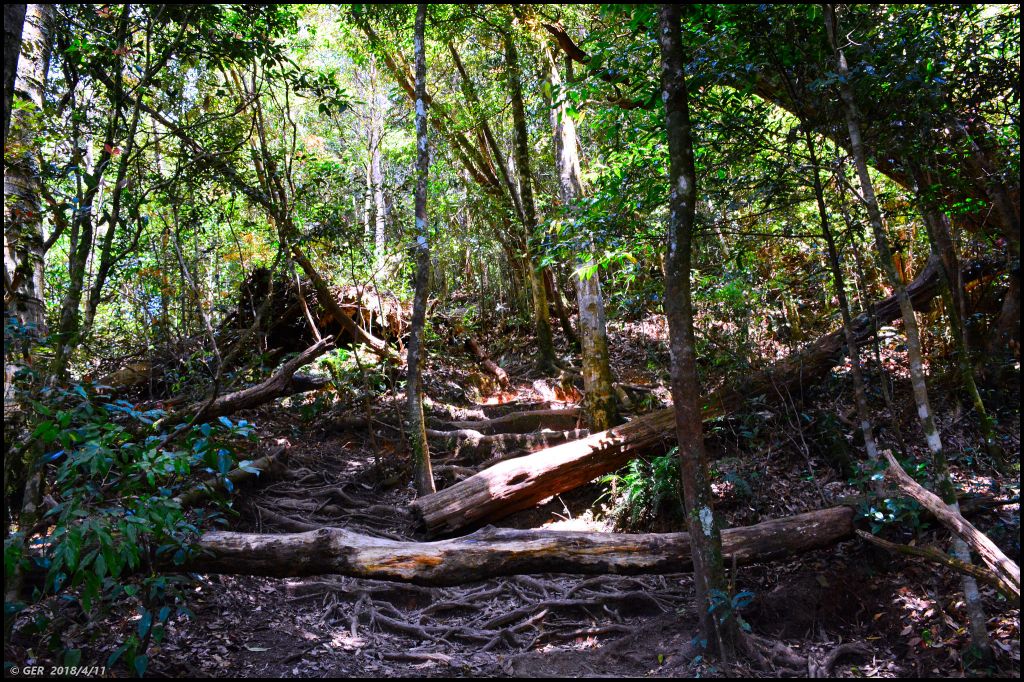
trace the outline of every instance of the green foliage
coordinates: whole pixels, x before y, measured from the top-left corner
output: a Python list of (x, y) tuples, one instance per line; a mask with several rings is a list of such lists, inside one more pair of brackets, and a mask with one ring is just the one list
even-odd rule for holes
[[(192, 546), (202, 527), (218, 520), (218, 514), (186, 513), (175, 497), (190, 486), (195, 474), (220, 476), (229, 493), (233, 487), (226, 475), (237, 463), (233, 451), (236, 444), (255, 435), (250, 424), (222, 417), (214, 422), (162, 431), (154, 429), (163, 411), (139, 409), (127, 401), (102, 399), (93, 385), (74, 384), (67, 388), (42, 388), (25, 396), (32, 408), (29, 473), (44, 467), (51, 469), (50, 504), (40, 525), (49, 531), (25, 546), (22, 530), (5, 540), (5, 575), (10, 579), (18, 563), (26, 571), (45, 571), (45, 583), (32, 594), (33, 602), (55, 595), (77, 605), (88, 618), (99, 620), (113, 611), (136, 610), (138, 617), (137, 627), (110, 658), (109, 666), (122, 656), (137, 675), (146, 672), (148, 646), (162, 639), (169, 617), (186, 612), (181, 589), (189, 580), (160, 574), (160, 568), (184, 565), (193, 555)], [(61, 616), (35, 623), (40, 632), (60, 633)], [(5, 612), (14, 614), (26, 605), (5, 602)], [(60, 647), (60, 638), (47, 637)]]
[(601, 478), (599, 482), (611, 486), (615, 492), (613, 496), (611, 491), (604, 493), (613, 499), (610, 515), (618, 529), (634, 532), (649, 529), (658, 518), (666, 518), (674, 524), (684, 519), (682, 498), (680, 488), (680, 474), (677, 447), (667, 454), (652, 458), (649, 462), (641, 458), (632, 460), (623, 473), (610, 474)]
[(722, 590), (712, 589), (709, 594), (710, 603), (707, 609), (708, 613), (716, 613), (720, 623), (724, 623), (734, 616), (741, 629), (748, 632), (752, 629), (750, 625), (742, 618), (741, 613), (754, 600), (755, 594), (749, 591), (743, 591), (731, 596)]
[[(905, 497), (898, 497), (871, 501), (860, 504), (857, 513), (868, 522), (872, 534), (878, 534), (888, 528), (908, 528), (915, 531), (921, 528), (925, 522), (923, 518), (924, 510), (916, 501)], [(863, 462), (859, 467), (860, 474), (850, 482), (865, 492), (870, 491), (870, 483), (884, 480), (886, 465), (883, 460), (873, 466)], [(911, 475), (921, 480), (926, 478), (926, 466), (923, 462), (910, 465), (904, 465), (904, 469)]]

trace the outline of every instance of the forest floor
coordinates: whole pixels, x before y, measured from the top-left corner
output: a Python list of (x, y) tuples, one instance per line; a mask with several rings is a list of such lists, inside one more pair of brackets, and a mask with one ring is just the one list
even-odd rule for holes
[[(160, 676), (233, 677), (646, 677), (774, 676), (739, 664), (713, 666), (693, 658), (695, 622), (690, 574), (639, 577), (539, 575), (492, 579), (457, 587), (433, 588), (337, 576), (279, 579), (234, 576), (199, 576), (188, 590), (192, 618), (172, 618), (165, 641), (150, 648), (150, 673)], [(783, 642), (799, 654), (819, 663), (841, 643), (862, 642), (870, 653), (840, 657), (831, 674), (842, 677), (892, 677), (1019, 676), (1019, 612), (984, 587), (995, 661), (963, 668), (970, 659), (958, 576), (852, 539), (835, 547), (776, 562), (731, 569), (733, 589), (753, 593), (753, 602), (739, 614), (755, 633)], [(237, 495), (229, 527), (245, 531), (288, 532), (330, 525), (388, 538), (421, 539), (406, 508), (414, 496), (393, 415), (376, 404), (374, 433), (351, 422), (365, 412), (358, 400), (339, 401), (328, 410), (299, 409), (299, 399), (244, 415), (259, 425), (261, 439), (284, 438), (291, 443), (288, 473)], [(858, 492), (829, 465), (829, 453), (798, 427), (800, 413), (794, 404), (792, 413), (763, 411), (719, 423), (710, 431), (719, 507), (731, 526), (827, 507), (834, 498)], [(529, 357), (491, 351), (517, 387), (501, 406), (482, 406), (467, 399), (465, 387), (479, 381), (474, 362), (460, 351), (435, 359), (425, 379), (434, 419), (449, 420), (516, 409), (516, 404), (553, 403), (530, 369)], [(503, 520), (502, 527), (611, 531), (611, 501), (604, 486), (595, 483)], [(623, 381), (650, 387), (650, 408), (667, 397), (660, 368), (666, 366), (663, 331), (651, 320), (617, 328), (615, 370)], [(64, 644), (83, 647), (83, 664), (91, 652), (100, 663), (133, 626), (133, 615), (110, 619), (92, 632), (66, 631)], [(1019, 556), (1019, 505), (1007, 505), (977, 520), (1012, 557)], [(989, 477), (959, 480), (963, 487), (1006, 498), (1019, 494), (1019, 472), (1003, 476), (993, 471)], [(943, 436), (951, 443), (972, 439), (968, 418), (956, 411), (944, 424)], [(841, 391), (821, 410), (842, 414), (850, 397)], [(942, 547), (946, 534), (933, 528), (919, 537)], [(648, 525), (656, 531), (679, 528), (663, 515)], [(741, 451), (750, 431), (760, 432), (752, 452)], [(46, 655), (23, 648), (14, 655), (24, 661)], [(441, 480), (448, 476), (443, 452), (435, 452)], [(1003, 426), (1019, 439), (1019, 422)], [(914, 439), (912, 419), (903, 436)]]

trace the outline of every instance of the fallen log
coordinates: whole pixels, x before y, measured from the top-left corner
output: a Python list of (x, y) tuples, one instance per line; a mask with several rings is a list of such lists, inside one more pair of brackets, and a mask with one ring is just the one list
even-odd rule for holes
[(476, 340), (470, 336), (465, 341), (465, 347), (485, 370), (497, 379), (502, 389), (507, 389), (510, 385), (510, 380), (506, 371), (494, 362), (481, 348)]
[(986, 568), (961, 561), (940, 550), (893, 543), (858, 529), (855, 533), (863, 539), (890, 552), (920, 558), (930, 562), (945, 566), (965, 575), (969, 575), (980, 581), (994, 588), (1013, 602), (1019, 607), (1020, 595), (1008, 584), (992, 571)]
[[(520, 510), (532, 507), (545, 499), (578, 487), (619, 468), (638, 455), (669, 447), (675, 439), (675, 417), (673, 407), (644, 415), (618, 427), (516, 459), (504, 461), (450, 487), (414, 501), (411, 506), (428, 535), (450, 534), (472, 525), (497, 520)], [(800, 395), (804, 385), (821, 379), (842, 359), (845, 342), (844, 331), (840, 329), (828, 334), (770, 367), (711, 393), (703, 406), (705, 420), (733, 412), (755, 396)], [(854, 335), (861, 344), (870, 339), (878, 326), (892, 321), (900, 315), (895, 297), (889, 297), (852, 321)], [(925, 306), (938, 292), (940, 264), (937, 258), (932, 258), (921, 273), (906, 288), (915, 307)], [(973, 265), (965, 274), (965, 280), (982, 277), (984, 268)]]
[(212, 494), (222, 494), (227, 491), (228, 484), (234, 489), (258, 477), (265, 478), (282, 471), (286, 465), (289, 443), (281, 438), (270, 450), (268, 454), (244, 465), (232, 470), (223, 476), (211, 477), (176, 498), (181, 507), (187, 508), (197, 504)]
[[(184, 567), (167, 567), (177, 571), (286, 577), (332, 574), (435, 586), (463, 584), (500, 576), (537, 573), (612, 574), (624, 575), (674, 573), (691, 570), (690, 545), (688, 533), (650, 534), (620, 534), (487, 528), (457, 539), (432, 542), (402, 542), (366, 536), (338, 528), (325, 528), (294, 534), (255, 534), (218, 531), (204, 534), (198, 543), (199, 554)], [(829, 546), (852, 535), (854, 511), (845, 507), (836, 507), (722, 531), (725, 561), (740, 564), (771, 560)]]
[(334, 339), (324, 338), (283, 365), (271, 376), (257, 385), (218, 397), (212, 401), (207, 400), (196, 403), (168, 415), (165, 420), (170, 423), (192, 418), (197, 421), (207, 420), (257, 406), (279, 397), (307, 391), (325, 384), (308, 377), (295, 377), (297, 370), (334, 348)]
[(581, 417), (581, 409), (573, 407), (563, 409), (547, 409), (519, 412), (515, 412), (491, 419), (458, 421), (449, 424), (453, 429), (475, 431), (485, 435), (500, 434), (526, 434), (544, 429), (571, 429), (577, 427)]
[(565, 442), (581, 439), (589, 435), (587, 429), (574, 429), (562, 431), (545, 431), (522, 434), (517, 433), (488, 435), (472, 430), (462, 430), (444, 431), (427, 429), (427, 437), (445, 448), (460, 461), (477, 462), (489, 457), (500, 456), (505, 460), (514, 453), (524, 455)]
[(912, 479), (903, 469), (890, 451), (882, 451), (889, 464), (887, 475), (891, 477), (900, 489), (919, 503), (930, 512), (948, 529), (967, 543), (973, 551), (977, 553), (993, 573), (1012, 590), (1019, 601), (1020, 595), (1020, 572), (1019, 565), (1008, 558), (995, 543), (963, 517), (955, 508), (948, 505), (940, 498)]

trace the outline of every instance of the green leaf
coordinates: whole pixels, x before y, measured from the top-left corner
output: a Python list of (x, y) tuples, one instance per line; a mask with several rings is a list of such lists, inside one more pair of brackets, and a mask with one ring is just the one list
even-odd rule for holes
[(144, 655), (139, 655), (134, 658), (133, 663), (134, 668), (139, 677), (144, 676), (148, 665), (148, 656)]
[(153, 617), (151, 612), (147, 609), (145, 609), (142, 614), (137, 626), (138, 634), (140, 638), (144, 638), (151, 628)]

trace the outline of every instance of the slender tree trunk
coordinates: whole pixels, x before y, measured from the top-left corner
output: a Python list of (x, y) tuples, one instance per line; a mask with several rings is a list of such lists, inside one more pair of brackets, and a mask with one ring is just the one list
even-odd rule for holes
[(962, 386), (971, 401), (972, 406), (979, 419), (979, 426), (985, 450), (997, 464), (1003, 464), (1003, 455), (996, 436), (995, 423), (987, 411), (976, 382), (971, 354), (967, 345), (964, 323), (966, 308), (958, 258), (955, 250), (946, 216), (933, 207), (928, 206), (926, 198), (920, 194), (922, 188), (919, 184), (919, 198), (933, 253), (942, 262), (942, 292)]
[(529, 273), (533, 303), (533, 310), (539, 349), (538, 366), (547, 371), (552, 371), (557, 366), (543, 272), (539, 264), (539, 253), (534, 241), (538, 223), (534, 200), (529, 152), (529, 144), (518, 52), (510, 29), (504, 34), (505, 61), (512, 105), (516, 167), (519, 177), (520, 191), (526, 224), (527, 237), (529, 241)]
[[(865, 444), (865, 449), (870, 461), (873, 465), (879, 463), (879, 452), (874, 435), (873, 427), (867, 400), (858, 344), (852, 326), (852, 319), (839, 257), (829, 220), (820, 175), (820, 167), (813, 136), (810, 131), (806, 129), (805, 137), (812, 166), (814, 191), (818, 208), (822, 233), (828, 249), (830, 266), (841, 313), (848, 352), (851, 362), (851, 371), (854, 388), (855, 403)], [(875, 480), (872, 485), (876, 492), (881, 490), (881, 481)]]
[(728, 596), (723, 563), (720, 527), (712, 508), (712, 498), (703, 433), (703, 419), (698, 399), (701, 393), (696, 367), (690, 276), (697, 187), (681, 31), (681, 6), (662, 5), (660, 12), (661, 79), (670, 157), (669, 220), (667, 242), (665, 306), (670, 338), (671, 380), (685, 509), (692, 546), (696, 608), (700, 616), (701, 632), (710, 649), (726, 659), (733, 655), (735, 618), (728, 619)]
[[(46, 335), (44, 295), (44, 247), (40, 176), (33, 149), (35, 131), (30, 128), (30, 116), (16, 112), (13, 116), (13, 133), (10, 140), (17, 153), (5, 161), (4, 188), (4, 244), (5, 316), (12, 315), (25, 330), (29, 340)], [(13, 96), (28, 102), (37, 110), (41, 110), (51, 47), (50, 35), (47, 23), (52, 10), (51, 5), (28, 5), (25, 18)], [(5, 405), (10, 401), (10, 381), (18, 366), (5, 363)], [(20, 349), (23, 361), (31, 363), (29, 347), (23, 344)]]
[[(370, 111), (371, 126), (370, 147), (370, 177), (373, 194), (374, 212), (374, 230), (373, 237), (375, 262), (380, 266), (385, 256), (386, 242), (386, 208), (383, 184), (382, 153), (384, 126), (384, 112), (383, 108), (385, 100), (378, 92), (379, 85), (375, 59), (371, 54), (369, 65), (369, 73), (372, 101)], [(390, 270), (383, 275), (387, 277), (392, 274)]]
[(415, 193), (415, 227), (417, 272), (407, 360), (407, 400), (408, 426), (413, 459), (414, 482), (420, 496), (435, 492), (422, 404), (421, 368), (426, 356), (422, 344), (422, 334), (425, 321), (430, 272), (430, 257), (428, 239), (427, 186), (429, 167), (429, 152), (427, 132), (426, 71), (425, 42), (424, 37), (427, 3), (418, 3), (415, 23), (415, 69), (417, 158), (416, 169), (417, 177)]
[[(908, 362), (912, 387), (920, 421), (934, 462), (936, 482), (943, 500), (953, 508), (958, 509), (956, 494), (949, 474), (948, 465), (929, 401), (921, 349), (920, 332), (910, 298), (896, 268), (869, 172), (866, 155), (860, 129), (860, 119), (850, 82), (850, 73), (842, 47), (838, 41), (839, 34), (834, 5), (824, 4), (825, 20), (829, 41), (836, 58), (837, 71), (841, 79), (839, 90), (846, 117), (851, 151), (860, 183), (862, 195), (876, 243), (876, 253), (880, 267), (886, 275), (900, 306), (907, 343)], [(971, 628), (972, 643), (982, 652), (988, 652), (989, 646), (985, 626), (986, 620), (975, 578), (964, 575), (962, 580)], [(965, 541), (955, 537), (952, 544), (955, 557), (966, 563), (970, 563), (970, 553)]]
[[(585, 406), (588, 425), (592, 431), (602, 431), (620, 423), (616, 398), (612, 385), (602, 292), (599, 274), (589, 253), (577, 248), (575, 280), (577, 297), (582, 354), (582, 371), (585, 395)], [(582, 192), (582, 182), (575, 122), (569, 117), (557, 61), (549, 48), (548, 54), (552, 92), (551, 120), (554, 133), (555, 159), (559, 177), (560, 196), (566, 218), (573, 220), (577, 211), (576, 203)]]

